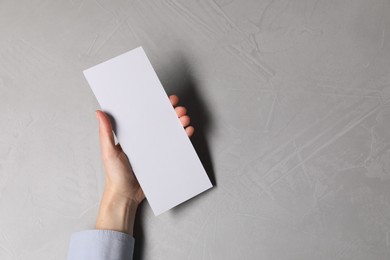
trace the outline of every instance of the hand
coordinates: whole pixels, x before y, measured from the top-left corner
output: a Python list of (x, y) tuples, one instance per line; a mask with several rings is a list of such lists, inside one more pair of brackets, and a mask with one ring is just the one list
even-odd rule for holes
[[(128, 233), (132, 233), (133, 224), (135, 216), (136, 207), (144, 200), (145, 196), (135, 176), (128, 160), (119, 143), (115, 145), (114, 137), (111, 123), (109, 118), (104, 112), (97, 110), (95, 115), (99, 121), (99, 134), (101, 150), (101, 154), (105, 171), (106, 182), (105, 189), (99, 211), (99, 215), (96, 225), (96, 229), (109, 229)], [(176, 113), (188, 136), (192, 136), (194, 132), (194, 128), (189, 126), (190, 120), (185, 107), (178, 106), (179, 99), (175, 94), (168, 97), (175, 108)]]

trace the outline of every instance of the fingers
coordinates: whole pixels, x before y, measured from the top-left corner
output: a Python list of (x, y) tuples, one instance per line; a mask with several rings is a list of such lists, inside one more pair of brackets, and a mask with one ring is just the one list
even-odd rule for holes
[(182, 115), (179, 119), (181, 123), (183, 126), (183, 127), (187, 127), (189, 125), (190, 121), (190, 117), (187, 115), (183, 116)]
[(187, 111), (187, 109), (185, 107), (179, 106), (175, 108), (175, 111), (178, 117), (182, 117), (182, 116), (186, 115)]
[(112, 126), (109, 117), (103, 112), (99, 110), (96, 111), (96, 116), (99, 122), (99, 135), (101, 150), (103, 158), (107, 158), (112, 156), (116, 154), (115, 143), (114, 136), (112, 130)]
[(178, 96), (174, 95), (170, 95), (169, 98), (171, 102), (174, 107), (178, 104), (179, 100)]
[(194, 133), (194, 127), (190, 126), (189, 126), (185, 128), (185, 130), (188, 136), (191, 137)]
[(194, 133), (194, 127), (190, 126), (189, 127), (190, 122), (190, 118), (187, 114), (186, 116), (187, 110), (185, 107), (181, 106), (177, 106), (179, 102), (179, 99), (177, 95), (170, 95), (169, 98), (171, 103), (174, 108), (175, 106), (175, 111), (188, 136), (191, 137)]

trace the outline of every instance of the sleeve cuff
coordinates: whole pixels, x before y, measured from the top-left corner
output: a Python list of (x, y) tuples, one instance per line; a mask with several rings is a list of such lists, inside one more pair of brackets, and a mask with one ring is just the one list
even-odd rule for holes
[(77, 232), (72, 235), (71, 238), (69, 247), (68, 260), (83, 260), (85, 259), (104, 260), (108, 259), (113, 260), (131, 260), (133, 255), (134, 245), (135, 241), (133, 237), (125, 233), (109, 230), (84, 230), (86, 231)]

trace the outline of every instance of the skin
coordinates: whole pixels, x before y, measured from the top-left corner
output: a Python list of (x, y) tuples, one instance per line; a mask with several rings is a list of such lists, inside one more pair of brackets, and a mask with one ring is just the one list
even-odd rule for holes
[[(146, 198), (135, 176), (128, 160), (119, 143), (115, 145), (114, 137), (111, 123), (109, 117), (103, 112), (97, 109), (96, 116), (99, 122), (99, 136), (101, 151), (101, 155), (105, 172), (105, 189), (101, 201), (98, 215), (96, 223), (96, 229), (113, 230), (133, 235), (133, 230), (136, 212), (138, 205)], [(194, 128), (190, 125), (190, 118), (187, 114), (186, 108), (182, 106), (178, 106), (179, 98), (175, 95), (171, 95), (169, 98), (181, 123), (189, 137), (193, 136)]]

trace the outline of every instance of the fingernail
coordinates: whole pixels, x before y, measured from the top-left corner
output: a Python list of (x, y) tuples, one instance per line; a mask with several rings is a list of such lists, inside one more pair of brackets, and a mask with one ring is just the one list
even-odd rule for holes
[(96, 118), (98, 119), (98, 110), (96, 110), (95, 113)]

